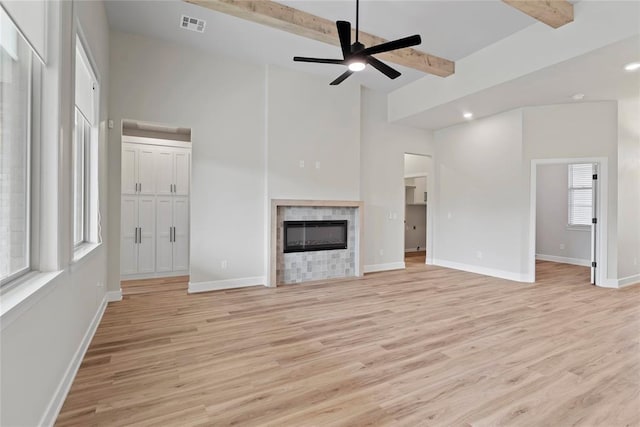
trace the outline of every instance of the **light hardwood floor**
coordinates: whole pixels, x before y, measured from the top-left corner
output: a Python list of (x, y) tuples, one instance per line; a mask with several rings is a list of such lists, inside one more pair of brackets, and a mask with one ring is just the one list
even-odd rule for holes
[(589, 286), (589, 269), (540, 261), (537, 284), (522, 284), (441, 268), (411, 264), (407, 270), (367, 275), (364, 279), (345, 280), (339, 283), (249, 288), (191, 295), (179, 290), (125, 296), (123, 301), (110, 304), (86, 355), (56, 424), (61, 426), (122, 425), (211, 425), (326, 426), (330, 425), (483, 426), (640, 426), (640, 285), (613, 291)]

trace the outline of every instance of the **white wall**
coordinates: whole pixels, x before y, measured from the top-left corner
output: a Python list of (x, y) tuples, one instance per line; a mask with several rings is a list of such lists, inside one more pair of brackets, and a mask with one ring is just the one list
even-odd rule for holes
[(48, 62), (43, 78), (44, 113), (42, 120), (42, 180), (39, 184), (47, 210), (44, 214), (39, 261), (43, 270), (60, 270), (59, 275), (40, 290), (2, 318), (0, 392), (0, 424), (10, 426), (28, 426), (52, 424), (81, 359), (84, 346), (88, 344), (95, 326), (105, 306), (106, 256), (106, 244), (101, 245), (78, 263), (71, 263), (70, 193), (71, 183), (69, 174), (57, 169), (59, 164), (66, 165), (70, 163), (73, 103), (73, 76), (75, 52), (75, 38), (72, 34), (73, 12), (78, 17), (100, 76), (100, 85), (104, 92), (101, 100), (99, 129), (100, 201), (103, 229), (106, 228), (106, 131), (108, 80), (108, 27), (102, 2), (73, 2), (53, 2), (49, 3), (48, 38)]
[(618, 251), (618, 277), (628, 283), (640, 283), (640, 97), (622, 100), (618, 102)]
[[(206, 283), (232, 280), (238, 283), (264, 283), (267, 265), (269, 199), (277, 198), (360, 200), (360, 87), (348, 82), (337, 87), (329, 87), (324, 79), (271, 66), (248, 64), (143, 36), (121, 33), (111, 33), (111, 117), (116, 125), (110, 141), (110, 187), (111, 241), (119, 241), (120, 201), (120, 121), (126, 119), (162, 123), (191, 128), (193, 145), (191, 211), (191, 283)], [(110, 252), (110, 289), (119, 289), (119, 248)], [(222, 268), (222, 260), (227, 261), (227, 268)]]
[(427, 175), (430, 164), (429, 158), (425, 156), (421, 155), (411, 154), (409, 153), (404, 156), (404, 177), (410, 177), (418, 175)]
[(539, 165), (537, 169), (536, 206), (536, 255), (561, 262), (589, 264), (591, 255), (591, 233), (589, 228), (568, 227), (568, 166), (564, 164), (553, 164), (551, 165)]
[[(608, 210), (607, 227), (608, 239), (606, 243), (607, 254), (606, 277), (613, 280), (617, 277), (617, 156), (617, 108), (615, 102), (587, 102), (524, 108), (523, 134), (524, 148), (523, 166), (524, 180), (523, 192), (528, 196), (530, 185), (530, 167), (532, 159), (592, 158), (597, 157), (607, 158), (608, 166), (608, 195), (607, 206)], [(523, 264), (527, 257), (527, 253), (523, 253)], [(529, 223), (528, 213), (525, 224)], [(529, 206), (528, 197), (525, 203)], [(527, 236), (527, 246), (530, 240)]]
[(436, 147), (436, 180), (434, 226), (434, 263), (441, 265), (521, 280), (523, 269), (520, 253), (524, 240), (521, 232), (525, 213), (522, 190), (522, 111), (517, 110), (462, 124), (434, 132)]
[(529, 280), (532, 274), (529, 265), (529, 246), (534, 236), (529, 236), (530, 183), (531, 163), (532, 159), (606, 158), (608, 166), (607, 208), (608, 208), (605, 275), (609, 281), (617, 281), (617, 130), (618, 124), (616, 102), (595, 102), (533, 107), (508, 112), (444, 129), (435, 132), (436, 154), (436, 181), (434, 227), (434, 256), (439, 264), (517, 280)]
[(390, 124), (387, 120), (387, 103), (385, 95), (363, 87), (362, 98), (361, 183), (361, 192), (365, 207), (365, 272), (385, 268), (401, 268), (404, 264), (404, 248), (403, 215), (405, 199), (404, 180), (404, 156), (405, 152), (427, 155), (433, 155), (432, 135), (430, 131)]
[[(130, 119), (192, 128), (191, 261), (191, 281), (196, 282), (248, 277), (263, 276), (265, 171), (264, 134), (264, 67), (246, 64), (146, 37), (121, 33), (111, 33), (111, 90), (110, 117), (117, 124), (110, 138), (110, 241), (119, 242), (121, 119)], [(109, 289), (119, 289), (119, 243), (111, 245)], [(221, 269), (221, 260), (227, 260), (228, 269)]]
[[(349, 81), (337, 86), (328, 86), (325, 78), (270, 66), (268, 73), (268, 101), (267, 108), (268, 126), (268, 172), (269, 198), (279, 198), (331, 200), (360, 200), (360, 86)], [(302, 160), (305, 167), (299, 167)]]

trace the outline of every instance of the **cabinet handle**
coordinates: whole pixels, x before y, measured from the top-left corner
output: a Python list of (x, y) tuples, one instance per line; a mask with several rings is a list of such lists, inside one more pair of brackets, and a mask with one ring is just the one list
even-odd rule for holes
[(173, 228), (173, 242), (177, 241), (176, 240), (176, 230), (175, 226), (171, 228)]
[(139, 183), (139, 192), (141, 192), (142, 185), (143, 184)]
[(171, 243), (173, 241), (172, 232), (172, 227), (169, 227), (169, 231), (170, 233), (169, 238)]
[(137, 244), (137, 227), (135, 227), (134, 230), (134, 244)]
[(142, 230), (140, 226), (138, 229), (139, 233), (139, 237), (138, 242), (140, 245), (142, 242)]

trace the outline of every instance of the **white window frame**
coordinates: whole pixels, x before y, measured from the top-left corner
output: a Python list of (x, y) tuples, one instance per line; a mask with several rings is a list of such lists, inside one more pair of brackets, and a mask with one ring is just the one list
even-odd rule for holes
[[(0, 280), (0, 287), (14, 283), (20, 278), (33, 270), (33, 256), (34, 246), (32, 240), (32, 199), (33, 195), (32, 186), (33, 160), (32, 156), (34, 140), (34, 122), (34, 86), (36, 75), (36, 67), (40, 65), (34, 61), (35, 52), (32, 47), (24, 38), (16, 26), (16, 38), (25, 42), (29, 52), (28, 75), (27, 98), (26, 142), (26, 158), (25, 185), (26, 189), (25, 200), (25, 226), (26, 230), (25, 241), (25, 259), (26, 257), (25, 267), (12, 273), (6, 277)], [(7, 19), (11, 19), (7, 13)]]
[[(98, 134), (97, 123), (100, 100), (99, 82), (87, 45), (83, 40), (79, 26), (76, 35), (76, 41), (75, 58), (83, 61), (91, 76), (93, 93), (91, 117), (87, 117), (77, 106), (74, 99), (74, 146), (72, 152), (72, 188), (71, 207), (74, 220), (72, 224), (71, 235), (73, 246), (73, 261), (80, 259), (101, 241), (98, 232), (99, 224), (98, 201)], [(75, 239), (76, 224), (75, 220), (76, 162), (76, 147), (78, 135), (77, 125), (78, 115), (82, 118), (84, 126), (81, 133), (82, 137), (83, 157), (82, 178), (83, 182), (82, 189), (83, 194), (82, 219), (82, 235), (79, 241)]]
[[(567, 165), (568, 181), (568, 195), (567, 200), (568, 206), (567, 229), (584, 230), (589, 230), (591, 226), (591, 215), (588, 223), (575, 223), (572, 215), (574, 204), (572, 195), (575, 191), (588, 189), (592, 191), (593, 187), (593, 180), (589, 180), (590, 185), (586, 186), (580, 186), (574, 185), (572, 167), (579, 165), (588, 165), (592, 169), (593, 167), (591, 163), (572, 163)], [(593, 201), (592, 199), (589, 207), (591, 212), (593, 208)], [(589, 177), (591, 178), (592, 173), (590, 170)]]

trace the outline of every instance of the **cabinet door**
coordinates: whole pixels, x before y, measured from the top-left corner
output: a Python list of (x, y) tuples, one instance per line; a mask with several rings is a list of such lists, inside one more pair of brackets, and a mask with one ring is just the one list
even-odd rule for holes
[(175, 240), (173, 243), (173, 271), (187, 271), (189, 268), (189, 199), (186, 197), (173, 197), (173, 225), (175, 228)]
[(414, 196), (414, 204), (425, 204), (425, 193), (427, 190), (427, 179), (426, 175), (421, 177), (416, 177), (414, 181), (416, 186)]
[(171, 228), (173, 225), (172, 217), (173, 203), (172, 197), (169, 196), (157, 197), (156, 212), (157, 239), (156, 246), (156, 272), (168, 272), (173, 270), (173, 245), (171, 241)]
[(122, 144), (121, 167), (121, 194), (136, 194), (137, 190), (136, 185), (138, 181), (138, 175), (137, 171), (138, 161), (138, 150), (133, 146), (129, 144)]
[(138, 246), (138, 273), (151, 273), (155, 271), (155, 208), (155, 196), (138, 196), (138, 226), (141, 230)]
[(139, 194), (147, 195), (151, 195), (155, 194), (155, 154), (156, 148), (150, 145), (140, 145), (138, 149), (138, 172)]
[(121, 275), (137, 274), (138, 266), (138, 246), (136, 242), (136, 232), (138, 224), (138, 209), (137, 196), (122, 196), (121, 213)]
[(190, 173), (190, 155), (189, 151), (182, 149), (176, 149), (175, 154), (175, 168), (174, 177), (175, 191), (175, 195), (189, 195)]
[(173, 194), (172, 190), (172, 186), (174, 183), (174, 153), (172, 148), (168, 147), (157, 147), (157, 164), (156, 185), (157, 195), (169, 195)]

